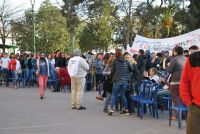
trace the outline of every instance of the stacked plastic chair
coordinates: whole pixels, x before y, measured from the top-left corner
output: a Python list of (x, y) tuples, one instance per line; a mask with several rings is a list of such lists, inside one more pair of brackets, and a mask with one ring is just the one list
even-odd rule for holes
[[(152, 85), (153, 85), (152, 81), (144, 80), (142, 81), (138, 84), (138, 88), (137, 95), (131, 97), (131, 101), (132, 100), (137, 103), (137, 115), (140, 116), (141, 120), (143, 116), (145, 103), (147, 103), (148, 100), (148, 103), (150, 98), (151, 98)], [(149, 106), (150, 110), (150, 116), (151, 114), (151, 109)]]

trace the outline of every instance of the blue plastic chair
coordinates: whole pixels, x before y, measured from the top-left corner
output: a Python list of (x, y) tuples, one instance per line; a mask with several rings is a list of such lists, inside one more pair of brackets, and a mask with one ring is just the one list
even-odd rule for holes
[(172, 99), (171, 95), (169, 96), (165, 96), (161, 99), (163, 99), (162, 102), (163, 106), (162, 111), (163, 114), (163, 109), (166, 108), (170, 111), (170, 109), (172, 105)]
[(141, 108), (140, 113), (140, 117), (142, 120), (144, 111), (143, 109), (145, 105), (149, 105), (150, 111), (150, 116), (151, 114), (151, 107), (153, 111), (153, 116), (154, 118), (156, 114), (156, 118), (158, 119), (158, 109), (157, 104), (158, 106), (157, 101), (157, 93), (160, 86), (160, 84), (155, 83), (153, 84), (152, 84), (150, 89), (143, 98), (139, 100), (140, 110)]
[(188, 109), (183, 103), (180, 99), (180, 105), (178, 106), (171, 106), (170, 110), (169, 114), (170, 112), (169, 126), (171, 126), (172, 114), (172, 110), (174, 110), (178, 111), (178, 128), (181, 129), (182, 125), (182, 112), (186, 112), (186, 118), (187, 120), (187, 115)]
[[(131, 100), (132, 100), (137, 103), (137, 116), (140, 116), (140, 109), (141, 111), (140, 107), (140, 103), (139, 103), (141, 99), (146, 98), (144, 97), (150, 93), (146, 93), (149, 92), (150, 92), (152, 84), (153, 84), (152, 81), (145, 80), (141, 80), (143, 81), (139, 82), (138, 86), (138, 90), (139, 90), (137, 93), (137, 95), (131, 96)], [(151, 110), (150, 113), (151, 115)]]

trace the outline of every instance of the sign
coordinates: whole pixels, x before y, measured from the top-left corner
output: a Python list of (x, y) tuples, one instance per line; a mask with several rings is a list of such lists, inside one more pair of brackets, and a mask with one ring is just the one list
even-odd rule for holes
[(131, 48), (128, 44), (127, 48), (127, 52), (128, 52), (132, 55), (138, 52), (140, 50), (138, 49), (149, 50), (152, 52), (160, 52), (164, 50), (165, 51), (172, 51), (175, 46), (181, 46), (185, 49), (188, 49), (190, 46), (195, 45), (199, 46), (200, 48), (200, 29), (198, 29), (196, 30), (179, 36), (168, 38), (160, 39), (156, 39), (148, 38), (138, 35), (136, 35), (135, 39)]

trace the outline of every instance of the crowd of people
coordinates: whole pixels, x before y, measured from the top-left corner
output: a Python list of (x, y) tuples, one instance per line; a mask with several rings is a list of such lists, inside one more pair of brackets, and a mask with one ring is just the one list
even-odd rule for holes
[[(74, 49), (72, 55), (68, 54), (63, 54), (59, 51), (56, 51), (53, 55), (49, 54), (41, 53), (37, 55), (24, 53), (23, 51), (19, 54), (11, 53), (9, 57), (7, 53), (2, 54), (0, 62), (1, 70), (1, 84), (9, 85), (11, 80), (13, 84), (13, 88), (19, 88), (19, 82), (21, 82), (23, 86), (29, 86), (39, 85), (40, 93), (40, 99), (44, 99), (44, 92), (47, 87), (53, 86), (52, 92), (59, 92), (67, 89), (71, 91), (71, 109), (84, 110), (87, 108), (82, 105), (82, 99), (85, 90), (89, 91), (92, 90), (99, 91), (99, 95), (96, 99), (101, 100), (105, 100), (103, 111), (111, 115), (116, 111), (121, 110), (121, 114), (130, 114), (135, 111), (130, 100), (131, 96), (137, 93), (139, 89), (137, 88), (141, 80), (148, 80), (154, 83), (159, 83), (163, 87), (161, 91), (158, 92), (158, 101), (162, 99), (163, 96), (167, 95), (171, 95), (173, 103), (176, 106), (180, 105), (180, 98), (187, 106), (192, 104), (192, 107), (197, 108), (189, 113), (190, 118), (189, 122), (196, 121), (197, 125), (199, 122), (199, 114), (198, 117), (198, 121), (192, 112), (200, 111), (200, 103), (199, 90), (191, 91), (193, 84), (198, 84), (199, 68), (191, 70), (192, 67), (199, 67), (199, 57), (198, 46), (191, 46), (189, 50), (185, 50), (180, 46), (176, 46), (172, 52), (166, 51), (162, 51), (158, 53), (147, 51), (140, 49), (137, 54), (131, 55), (127, 52), (123, 53), (121, 49), (115, 49), (115, 53), (100, 53), (94, 54), (91, 52), (82, 55), (80, 49)], [(175, 110), (171, 119), (177, 120), (178, 114)], [(162, 108), (162, 104), (158, 102), (159, 107)], [(197, 131), (190, 128), (188, 131)], [(191, 82), (190, 77), (196, 77), (192, 80)], [(190, 125), (188, 126), (193, 127), (194, 125)], [(186, 67), (184, 67), (186, 62)]]

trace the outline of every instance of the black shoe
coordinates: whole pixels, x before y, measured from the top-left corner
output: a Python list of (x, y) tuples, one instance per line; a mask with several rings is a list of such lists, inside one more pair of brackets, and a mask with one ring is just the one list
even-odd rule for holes
[(77, 107), (77, 110), (86, 110), (86, 107), (85, 107), (81, 105), (78, 109)]
[(42, 100), (46, 97), (43, 96), (41, 96), (40, 99)]
[(52, 90), (52, 92), (60, 92), (57, 90)]
[(72, 107), (72, 109), (76, 109), (76, 107)]
[(129, 111), (127, 110), (122, 110), (124, 111), (120, 112), (120, 114), (126, 115), (130, 115)]

